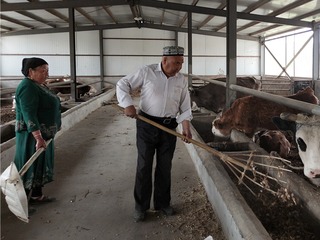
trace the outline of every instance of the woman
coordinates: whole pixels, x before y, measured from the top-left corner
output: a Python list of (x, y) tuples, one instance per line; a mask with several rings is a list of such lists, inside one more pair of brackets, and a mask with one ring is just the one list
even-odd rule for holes
[[(16, 152), (14, 161), (19, 171), (30, 157), (40, 148), (45, 148), (45, 150), (31, 166), (23, 177), (23, 181), (27, 196), (30, 196), (30, 204), (44, 203), (53, 201), (55, 199), (44, 195), (42, 189), (45, 184), (53, 181), (54, 155), (54, 143), (53, 138), (61, 126), (61, 119), (60, 102), (59, 98), (47, 89), (43, 84), (48, 77), (48, 63), (44, 60), (40, 58), (24, 58), (22, 62), (22, 72), (25, 77), (21, 82), (17, 88), (15, 97), (16, 101)], [(46, 146), (46, 141), (52, 138), (50, 145)]]

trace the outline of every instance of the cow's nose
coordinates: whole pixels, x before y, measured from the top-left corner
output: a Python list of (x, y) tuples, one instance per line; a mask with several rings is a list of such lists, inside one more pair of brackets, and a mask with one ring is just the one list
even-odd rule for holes
[(308, 171), (306, 176), (309, 178), (320, 178), (320, 169), (309, 169), (309, 171)]
[(314, 172), (314, 178), (320, 178), (320, 173), (315, 174)]

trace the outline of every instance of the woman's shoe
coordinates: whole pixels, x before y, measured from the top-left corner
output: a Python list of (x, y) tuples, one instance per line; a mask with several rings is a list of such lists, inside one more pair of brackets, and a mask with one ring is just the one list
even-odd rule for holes
[(33, 205), (48, 203), (55, 201), (57, 199), (43, 195), (39, 197), (31, 197), (29, 201), (30, 204)]

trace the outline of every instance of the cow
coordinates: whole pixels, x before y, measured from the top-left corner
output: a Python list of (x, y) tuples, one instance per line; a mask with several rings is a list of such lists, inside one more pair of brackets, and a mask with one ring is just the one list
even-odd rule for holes
[(295, 148), (294, 144), (292, 144), (292, 139), (293, 139), (289, 131), (273, 130), (261, 130), (259, 131), (254, 133), (254, 135), (252, 140), (258, 145), (269, 153), (276, 152), (279, 156), (283, 158), (288, 159), (290, 153), (292, 148)]
[[(221, 114), (213, 121), (212, 126), (212, 132), (215, 136), (227, 138), (230, 136), (232, 129), (238, 130), (244, 133), (251, 138), (256, 131), (263, 129), (275, 130), (277, 129), (276, 125), (272, 121), (272, 117), (276, 116), (280, 116), (281, 112), (299, 113), (299, 111), (279, 104), (256, 97), (252, 96), (247, 96), (235, 100), (231, 107)], [(312, 88), (308, 87), (293, 95), (287, 96), (289, 98), (306, 102), (314, 104), (319, 104), (319, 99), (315, 96)]]
[(273, 118), (273, 122), (276, 124), (279, 129), (284, 130), (289, 130), (294, 132), (295, 137), (295, 141), (298, 147), (298, 152), (301, 160), (304, 166), (304, 174), (314, 185), (320, 186), (320, 140), (319, 142), (320, 134), (320, 116), (303, 114), (282, 113), (281, 115)]
[[(212, 111), (216, 113), (221, 112), (225, 108), (226, 102), (226, 98), (225, 94), (227, 89), (223, 86), (218, 85), (213, 83), (210, 83), (206, 85), (198, 88), (194, 88), (190, 89), (190, 97), (192, 102), (193, 110), (203, 107), (208, 110)], [(261, 83), (257, 79), (253, 77), (237, 77), (237, 85), (257, 90), (260, 90)], [(236, 98), (247, 96), (248, 95), (237, 91)], [(227, 78), (219, 78), (214, 80), (225, 82)]]
[[(50, 79), (46, 80), (47, 85), (49, 89), (59, 97), (61, 102), (65, 101), (70, 100), (71, 96), (71, 86), (70, 88), (71, 79), (67, 77), (65, 78)], [(79, 99), (82, 97), (86, 96), (90, 96), (96, 93), (97, 92), (95, 88), (91, 86), (83, 84), (84, 83), (78, 82), (77, 81), (76, 86), (79, 86), (84, 85), (81, 87), (77, 88), (77, 98)], [(63, 83), (65, 82), (69, 82), (69, 85), (58, 85), (50, 86), (50, 84), (57, 83)]]

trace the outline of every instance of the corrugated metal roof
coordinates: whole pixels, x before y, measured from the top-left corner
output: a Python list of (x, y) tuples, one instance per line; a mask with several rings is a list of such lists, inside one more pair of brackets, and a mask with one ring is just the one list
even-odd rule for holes
[[(192, 13), (192, 29), (194, 33), (222, 36), (226, 32), (227, 0), (221, 0), (116, 0), (64, 0), (60, 1), (48, 0), (1, 0), (1, 32), (2, 36), (9, 35), (26, 34), (49, 33), (69, 31), (69, 9), (74, 9), (75, 31), (82, 31), (98, 29), (130, 28), (134, 27), (143, 28), (149, 28), (188, 32), (188, 12)], [(297, 29), (312, 29), (320, 23), (320, 1), (314, 0), (236, 0), (237, 17), (236, 28), (239, 37), (248, 38), (266, 37)]]

